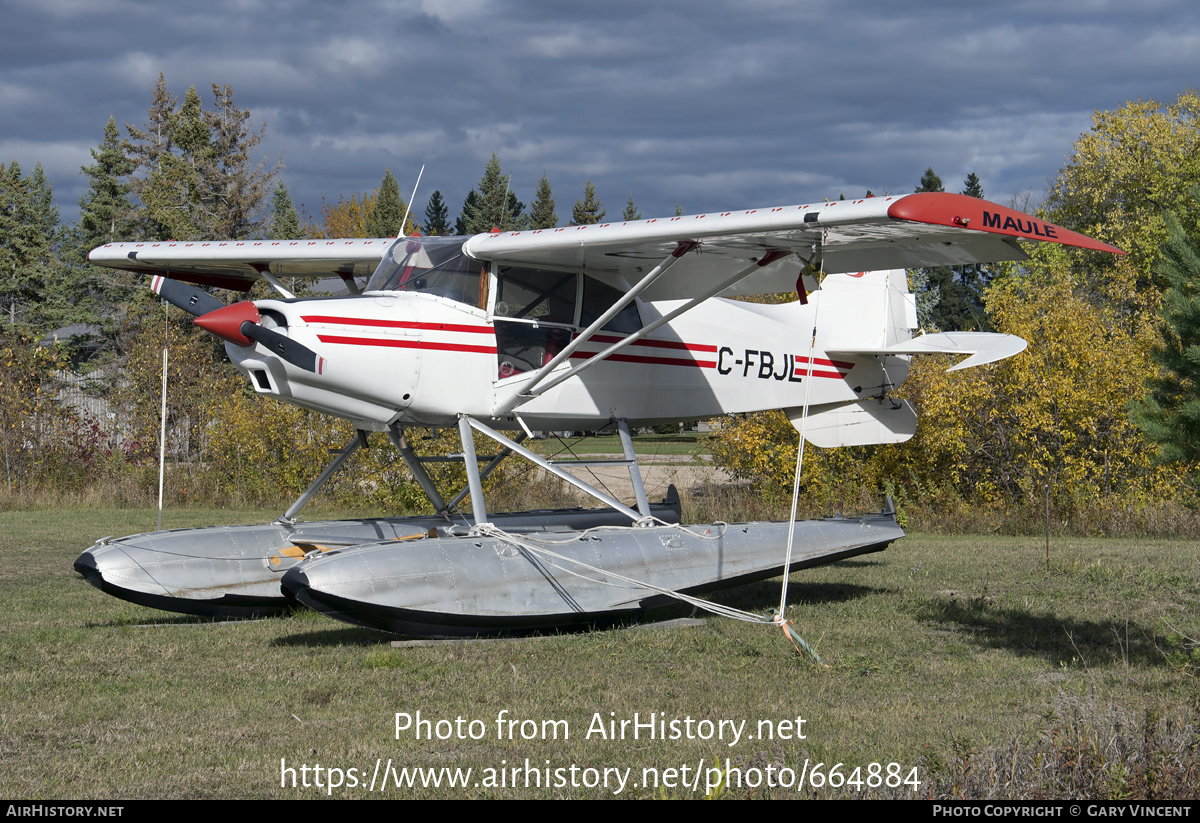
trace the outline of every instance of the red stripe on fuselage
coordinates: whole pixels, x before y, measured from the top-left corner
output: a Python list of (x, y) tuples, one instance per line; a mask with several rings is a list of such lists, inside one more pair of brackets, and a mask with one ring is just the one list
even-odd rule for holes
[(496, 346), (477, 346), (437, 342), (422, 340), (365, 338), (334, 335), (317, 335), (320, 342), (336, 344), (434, 350), (490, 354), (496, 354), (497, 350)]
[(325, 323), (349, 326), (356, 326), (411, 329), (469, 333), (494, 334), (494, 327), (457, 324), (437, 323), (410, 321), (379, 320), (374, 319), (330, 316), (301, 316), (304, 321), (310, 323)]
[[(713, 353), (717, 352), (717, 345), (689, 344), (685, 342), (650, 339), (644, 338), (629, 345), (639, 346)], [(610, 335), (596, 334), (589, 338), (588, 342), (617, 343), (626, 338)]]
[[(605, 361), (660, 365), (686, 366), (704, 368), (716, 368), (716, 361), (702, 361), (638, 355), (614, 354), (606, 357)], [(571, 359), (588, 359), (597, 356), (600, 352), (576, 352), (571, 355)]]
[[(850, 371), (855, 365), (853, 362), (841, 361), (819, 358), (813, 358), (812, 362), (814, 366), (830, 366), (842, 370)], [(797, 355), (795, 358), (798, 368), (801, 363), (806, 364), (809, 362), (809, 358)]]

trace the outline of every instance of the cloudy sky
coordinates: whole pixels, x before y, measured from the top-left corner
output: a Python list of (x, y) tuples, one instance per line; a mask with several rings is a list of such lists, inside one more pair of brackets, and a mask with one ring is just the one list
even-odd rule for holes
[(776, 0), (564, 3), (547, 0), (383, 0), (334, 4), (309, 0), (213, 0), (205, 4), (130, 0), (0, 0), (0, 161), (17, 160), (27, 173), (39, 159), (50, 176), (64, 219), (73, 220), (86, 182), (79, 174), (110, 115), (120, 123), (142, 124), (160, 71), (179, 98), (193, 84), (210, 106), (212, 83), (232, 86), (237, 103), (266, 125), (264, 153), (287, 163), (282, 175), (297, 202), (316, 212), (322, 201), (373, 189), (390, 166), (406, 198), (422, 163), (427, 169), (415, 202), (420, 213), (431, 191), (440, 189), (454, 215), (496, 151), (518, 197), (529, 204), (543, 170), (553, 184), (562, 223), (590, 177), (612, 218), (631, 194), (646, 217), (672, 213), (677, 202), (687, 213), (807, 202), (830, 196), (911, 191), (928, 165), (955, 191), (968, 171), (978, 173), (989, 198), (1004, 202), (1020, 191), (1043, 192), (1098, 109), (1112, 109), (1135, 97), (1170, 102), (1200, 76), (1200, 6), (1183, 0), (1112, 2), (811, 2)]

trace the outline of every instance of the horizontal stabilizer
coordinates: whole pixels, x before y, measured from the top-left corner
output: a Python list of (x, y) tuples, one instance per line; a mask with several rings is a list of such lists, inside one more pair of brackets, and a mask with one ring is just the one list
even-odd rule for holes
[[(826, 448), (906, 442), (916, 432), (917, 414), (907, 401), (866, 399), (854, 403), (816, 411), (810, 409), (803, 431), (806, 440), (815, 446)], [(784, 409), (795, 429), (801, 430), (803, 408)]]
[(832, 354), (877, 355), (902, 355), (944, 353), (949, 354), (972, 355), (951, 367), (948, 372), (986, 364), (1013, 356), (1023, 351), (1028, 345), (1024, 339), (1014, 335), (977, 332), (946, 332), (924, 335), (880, 349), (855, 349), (839, 348)]

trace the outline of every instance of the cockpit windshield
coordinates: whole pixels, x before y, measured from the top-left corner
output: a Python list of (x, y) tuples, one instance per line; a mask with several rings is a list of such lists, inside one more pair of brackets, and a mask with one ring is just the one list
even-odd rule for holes
[(480, 304), (480, 294), (486, 294), (481, 285), (481, 274), (486, 270), (486, 264), (471, 259), (461, 252), (466, 237), (414, 237), (399, 237), (388, 251), (367, 284), (366, 292), (417, 291), (442, 297), (475, 306)]

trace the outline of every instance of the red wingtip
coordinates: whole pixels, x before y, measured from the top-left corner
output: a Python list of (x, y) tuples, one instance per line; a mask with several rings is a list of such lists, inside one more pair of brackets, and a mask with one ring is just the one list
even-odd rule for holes
[(948, 226), (989, 232), (1031, 240), (1049, 242), (1117, 254), (1125, 254), (1121, 249), (1075, 232), (1038, 219), (1024, 213), (967, 195), (939, 192), (924, 192), (902, 196), (888, 208), (888, 215), (893, 218), (934, 225)]
[(209, 332), (230, 342), (244, 346), (253, 346), (253, 341), (241, 334), (240, 330), (243, 323), (247, 321), (257, 324), (260, 319), (260, 315), (253, 302), (243, 301), (207, 313), (194, 319), (194, 323)]

